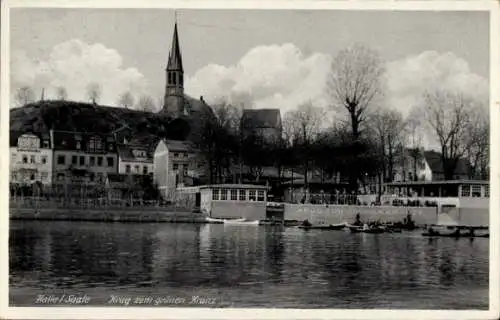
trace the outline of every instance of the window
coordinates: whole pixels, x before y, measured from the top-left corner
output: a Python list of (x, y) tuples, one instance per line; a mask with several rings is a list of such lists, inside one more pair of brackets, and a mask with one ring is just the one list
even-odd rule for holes
[(179, 168), (178, 164), (173, 164), (173, 170), (178, 170), (178, 166)]
[(486, 197), (489, 197), (489, 185), (485, 185), (484, 188), (485, 192), (484, 196)]
[(131, 171), (131, 166), (130, 165), (126, 165), (126, 173), (130, 173)]
[(30, 163), (34, 164), (35, 162), (36, 164), (36, 159), (34, 155), (31, 155), (30, 158)]
[(179, 84), (182, 85), (183, 81), (183, 74), (181, 74), (183, 73), (179, 74), (179, 80), (180, 78)]
[(481, 197), (481, 185), (472, 185), (472, 197)]
[(89, 161), (90, 166), (94, 166), (95, 164), (95, 156), (90, 156)]
[(81, 142), (80, 141), (76, 141), (76, 149), (79, 150), (81, 149)]
[(15, 154), (11, 154), (11, 163), (15, 163), (17, 159), (17, 155)]
[(183, 168), (183, 175), (186, 176), (188, 175), (188, 167), (186, 164)]
[(47, 148), (45, 149), (49, 148), (49, 141), (48, 140), (44, 140), (43, 143), (43, 148)]
[(104, 151), (104, 147), (103, 142), (101, 138), (97, 136), (93, 136), (95, 137), (91, 137), (88, 142), (87, 149), (90, 152), (100, 152)]
[(249, 200), (251, 201), (255, 201), (256, 199), (256, 191), (254, 190), (249, 190)]
[(79, 159), (79, 163), (81, 166), (85, 165), (85, 156), (80, 156)]
[(77, 163), (77, 157), (78, 156), (74, 155), (72, 157), (72, 164), (76, 165)]
[(103, 158), (104, 157), (101, 156), (97, 157), (97, 164), (98, 166), (102, 166), (103, 164)]
[(172, 82), (175, 86), (177, 84), (176, 77), (177, 79), (176, 75), (178, 74), (174, 73), (172, 75), (172, 79), (173, 81)]
[(63, 180), (65, 176), (64, 177), (64, 173), (58, 173), (57, 176), (57, 180), (59, 181)]
[(108, 149), (109, 151), (113, 151), (114, 150), (113, 145), (114, 144), (110, 143), (108, 145)]
[(35, 180), (35, 174), (31, 174), (30, 176), (30, 180), (33, 181)]
[(174, 157), (177, 158), (179, 157), (179, 153), (174, 153)]
[(47, 162), (47, 156), (42, 156), (41, 160), (42, 164), (46, 164)]
[(148, 166), (144, 165), (143, 168), (143, 174), (146, 174), (144, 175), (148, 174)]
[(461, 197), (470, 197), (470, 185), (462, 185), (461, 190)]
[(217, 189), (213, 189), (212, 196), (212, 200), (219, 200), (219, 191), (221, 190)]
[(135, 171), (135, 173), (139, 173), (140, 169), (139, 170), (139, 165), (135, 165), (134, 167)]
[(259, 190), (258, 193), (258, 197), (257, 201), (264, 201), (265, 199), (265, 195), (264, 190)]
[(114, 165), (114, 161), (113, 157), (107, 157), (107, 163), (108, 167), (113, 167)]
[(233, 201), (237, 200), (237, 190), (235, 189), (231, 189), (231, 200)]
[(240, 189), (239, 192), (239, 200), (242, 201), (246, 201), (246, 191), (244, 189)]
[(43, 181), (47, 181), (48, 179), (48, 172), (41, 172), (41, 180)]
[(22, 162), (25, 164), (29, 163), (28, 162), (28, 157), (25, 155), (23, 155), (22, 160), (23, 158)]
[(58, 155), (57, 160), (57, 164), (60, 165), (64, 165), (65, 163), (65, 156), (63, 155)]
[(225, 189), (221, 189), (221, 195), (220, 200), (227, 200), (227, 191), (229, 190)]

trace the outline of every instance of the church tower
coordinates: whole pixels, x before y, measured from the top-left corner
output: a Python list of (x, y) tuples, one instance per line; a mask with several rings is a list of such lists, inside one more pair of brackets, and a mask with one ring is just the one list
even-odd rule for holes
[(175, 22), (173, 37), (166, 70), (166, 87), (163, 108), (161, 112), (167, 113), (176, 118), (182, 115), (184, 111), (184, 74), (183, 70), (182, 59), (178, 37), (177, 24)]

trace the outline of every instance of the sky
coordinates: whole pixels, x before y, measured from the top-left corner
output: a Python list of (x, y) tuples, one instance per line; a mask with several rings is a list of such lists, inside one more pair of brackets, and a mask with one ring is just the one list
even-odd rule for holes
[[(185, 87), (186, 93), (197, 98), (202, 95), (210, 104), (222, 98), (234, 103), (242, 103), (248, 108), (281, 108), (282, 114), (308, 101), (326, 108), (331, 104), (325, 92), (331, 60), (339, 51), (356, 43), (364, 45), (378, 52), (386, 68), (385, 80), (387, 85), (384, 104), (407, 115), (412, 107), (418, 104), (424, 89), (441, 86), (487, 98), (489, 87), (489, 16), (487, 12), (457, 12), (298, 10), (177, 10), (178, 28), (186, 80)], [(165, 82), (165, 69), (171, 42), (175, 17), (173, 9), (67, 9), (14, 8), (10, 12), (11, 31), (11, 94), (20, 86), (31, 86), (39, 96), (43, 87), (46, 98), (55, 97), (58, 85), (66, 87), (70, 99), (84, 101), (87, 83), (96, 82), (102, 86), (101, 104), (115, 105), (120, 93), (130, 91), (136, 97), (146, 94), (158, 101), (163, 98)]]

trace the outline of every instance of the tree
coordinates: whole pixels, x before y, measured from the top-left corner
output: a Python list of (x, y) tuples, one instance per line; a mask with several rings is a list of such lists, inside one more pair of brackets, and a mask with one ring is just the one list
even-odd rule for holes
[(134, 98), (130, 91), (126, 91), (120, 95), (117, 102), (118, 106), (128, 109), (134, 105)]
[(142, 111), (153, 112), (156, 108), (153, 98), (147, 95), (142, 95), (139, 99), (136, 107), (137, 109)]
[(292, 126), (292, 134), (295, 140), (298, 144), (301, 162), (304, 171), (304, 184), (307, 191), (308, 185), (309, 168), (311, 159), (311, 148), (320, 131), (325, 115), (323, 108), (314, 107), (311, 102), (309, 102), (299, 105), (298, 109), (294, 111), (290, 111), (287, 115), (289, 118), (290, 125)]
[[(408, 153), (411, 159), (411, 163), (414, 174), (412, 179), (417, 182), (419, 178), (417, 174), (418, 164), (424, 157), (422, 145), (422, 135), (420, 131), (422, 124), (419, 118), (417, 109), (413, 109), (406, 121), (405, 133), (406, 142), (405, 144), (408, 148)], [(406, 180), (406, 158), (404, 150), (401, 156), (401, 163), (403, 176), (403, 180)]]
[(91, 102), (95, 104), (96, 102), (97, 104), (99, 100), (102, 92), (101, 86), (97, 83), (96, 82), (92, 82), (88, 84), (86, 89), (87, 99)]
[(56, 91), (57, 99), (62, 100), (66, 100), (68, 96), (68, 94), (66, 88), (62, 86), (60, 86), (56, 88)]
[(28, 86), (23, 86), (19, 88), (18, 88), (15, 94), (14, 98), (16, 106), (19, 107), (26, 105), (26, 104), (34, 102), (35, 98), (35, 96), (34, 92), (32, 88)]
[(475, 123), (472, 120), (474, 111), (481, 108), (476, 100), (461, 93), (452, 92), (443, 90), (437, 90), (433, 92), (425, 92), (424, 97), (424, 104), (422, 116), (427, 126), (439, 143), (441, 150), (441, 158), (445, 180), (452, 180), (459, 161), (467, 153), (467, 149), (471, 147), (472, 143), (470, 132)]
[(331, 99), (332, 107), (344, 109), (348, 112), (349, 121), (353, 138), (358, 139), (361, 133), (361, 126), (366, 119), (367, 111), (370, 105), (375, 98), (381, 94), (381, 78), (385, 70), (377, 53), (361, 45), (355, 45), (339, 52), (332, 62), (329, 80), (327, 87), (328, 93)]
[(470, 122), (467, 131), (468, 148), (466, 149), (465, 156), (470, 163), (470, 178), (475, 179), (489, 180), (489, 137), (490, 133), (489, 114), (485, 108), (478, 108), (475, 113), (471, 115)]
[(378, 146), (378, 150), (382, 166), (381, 171), (383, 181), (391, 180), (394, 175), (394, 166), (400, 152), (404, 152), (400, 146), (404, 144), (404, 135), (403, 135), (406, 124), (401, 113), (401, 112), (391, 109), (385, 109), (385, 108), (370, 117), (370, 122), (374, 135), (375, 141)]

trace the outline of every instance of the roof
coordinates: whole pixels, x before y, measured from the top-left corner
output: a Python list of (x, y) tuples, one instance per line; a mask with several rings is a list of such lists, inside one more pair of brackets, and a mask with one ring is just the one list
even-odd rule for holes
[[(147, 145), (141, 148), (141, 147), (127, 145), (119, 144), (121, 145), (117, 145), (117, 149), (118, 155), (121, 160), (121, 161), (134, 162), (142, 162), (153, 163), (153, 158), (151, 153)], [(145, 158), (141, 157), (136, 157), (133, 152), (133, 150), (139, 150), (146, 151), (146, 156)]]
[(169, 151), (190, 151), (192, 148), (192, 144), (187, 141), (171, 140), (164, 140), (165, 143)]
[(177, 23), (175, 23), (173, 36), (172, 41), (172, 43), (167, 66), (167, 70), (170, 70), (183, 71), (182, 58), (180, 50), (180, 47), (178, 38)]
[[(441, 154), (435, 151), (425, 151), (424, 154), (425, 159), (433, 173), (444, 173), (443, 165), (441, 158)], [(466, 159), (462, 158), (458, 160), (457, 166), (455, 170), (455, 174), (462, 175), (467, 175), (469, 172), (469, 163)]]
[(280, 123), (281, 115), (279, 109), (244, 109), (242, 117), (242, 126), (245, 128), (280, 128)]
[(441, 181), (413, 181), (401, 182), (403, 181), (386, 183), (383, 185), (390, 186), (416, 186), (437, 185), (453, 185), (470, 184), (474, 184), (489, 185), (490, 182), (486, 180), (443, 180)]
[(265, 190), (269, 188), (268, 186), (262, 185), (242, 184), (215, 184), (213, 185), (209, 185), (199, 186), (200, 189), (251, 189), (258, 189)]

